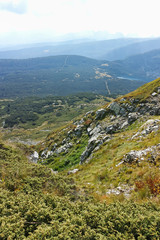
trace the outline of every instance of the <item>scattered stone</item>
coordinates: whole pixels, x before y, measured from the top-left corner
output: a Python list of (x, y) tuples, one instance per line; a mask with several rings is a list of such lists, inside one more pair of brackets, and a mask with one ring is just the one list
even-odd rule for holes
[(137, 163), (142, 161), (146, 159), (148, 161), (155, 163), (155, 161), (158, 155), (159, 157), (160, 155), (160, 144), (159, 144), (156, 146), (149, 147), (143, 150), (139, 150), (139, 151), (132, 150), (127, 154), (124, 156), (123, 161), (125, 163), (135, 163), (135, 162)]
[(126, 196), (124, 197), (129, 197), (131, 193), (134, 189), (134, 188), (124, 184), (121, 185), (116, 188), (109, 189), (109, 190), (105, 193), (110, 195), (111, 194), (118, 195), (123, 194)]
[(47, 148), (43, 150), (41, 154), (42, 159), (43, 158), (46, 158), (47, 153), (48, 149), (49, 148)]
[(126, 110), (122, 107), (121, 106), (119, 113), (121, 116), (127, 116), (127, 114)]
[(157, 119), (153, 120), (155, 119), (151, 119), (149, 120), (144, 124), (142, 125), (140, 129), (142, 131), (138, 131), (134, 136), (133, 134), (132, 139), (139, 137), (141, 138), (144, 137), (152, 132), (154, 132), (158, 131), (159, 128), (160, 130), (160, 120)]
[(51, 167), (50, 169), (52, 174), (58, 174), (58, 171), (54, 171)]
[(47, 151), (46, 155), (46, 159), (47, 158), (53, 155), (53, 151)]
[(94, 111), (90, 111), (86, 113), (85, 116), (86, 118), (88, 115), (92, 115), (93, 116), (94, 115)]
[(90, 127), (88, 127), (87, 130), (88, 135), (92, 135), (90, 134), (93, 129)]
[(153, 97), (157, 95), (156, 91), (155, 93), (154, 91), (152, 94)]
[(74, 174), (80, 170), (78, 169), (74, 169), (69, 171), (68, 170), (68, 175), (73, 174)]
[(34, 152), (29, 158), (31, 162), (36, 163), (38, 162), (39, 156), (38, 152), (34, 151)]
[(137, 112), (132, 112), (134, 113), (129, 113), (128, 116), (128, 123), (131, 124), (138, 119), (138, 118), (140, 114)]
[(128, 127), (129, 123), (128, 125), (128, 120), (124, 121), (120, 127), (120, 129), (122, 129), (126, 127)]

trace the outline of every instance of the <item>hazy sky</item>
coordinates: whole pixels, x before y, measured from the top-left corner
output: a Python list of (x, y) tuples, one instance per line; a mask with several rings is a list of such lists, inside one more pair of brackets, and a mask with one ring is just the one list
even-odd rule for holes
[(124, 35), (145, 37), (154, 36), (160, 36), (160, 31), (159, 22), (160, 24), (159, 12), (160, 0), (0, 0), (0, 44), (9, 43), (15, 43), (49, 41), (54, 40), (56, 36), (63, 35), (70, 33), (83, 33), (95, 31), (107, 31), (110, 33), (122, 32)]

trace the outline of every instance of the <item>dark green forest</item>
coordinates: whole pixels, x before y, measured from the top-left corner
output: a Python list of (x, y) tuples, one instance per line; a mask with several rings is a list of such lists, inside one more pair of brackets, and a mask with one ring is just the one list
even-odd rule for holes
[(4, 128), (12, 127), (17, 126), (21, 126), (27, 128), (36, 126), (41, 125), (44, 121), (53, 122), (60, 121), (65, 122), (65, 120), (70, 120), (79, 115), (93, 109), (97, 108), (98, 101), (103, 104), (109, 101), (107, 97), (91, 93), (80, 93), (76, 95), (62, 96), (50, 96), (42, 98), (38, 97), (18, 98), (14, 100), (10, 100), (0, 101), (0, 114), (1, 122), (3, 122)]
[[(51, 95), (64, 96), (75, 93), (84, 92), (90, 92), (103, 95), (112, 94), (116, 95), (120, 94), (124, 94), (134, 90), (138, 87), (144, 83), (140, 81), (132, 81), (124, 79), (117, 79), (116, 76), (117, 72), (116, 68), (112, 68), (112, 62), (110, 67), (108, 67), (108, 61), (100, 61), (79, 56), (55, 56), (53, 57), (37, 58), (33, 59), (17, 60), (0, 60), (0, 98), (12, 98), (28, 96), (44, 96)], [(108, 88), (106, 88), (106, 81), (108, 85)]]

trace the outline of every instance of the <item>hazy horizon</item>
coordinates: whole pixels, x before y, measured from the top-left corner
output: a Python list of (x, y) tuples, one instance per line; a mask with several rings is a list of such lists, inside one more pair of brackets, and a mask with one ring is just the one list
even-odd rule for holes
[(131, 1), (125, 0), (44, 0), (0, 0), (0, 19), (1, 23), (0, 30), (0, 46), (7, 45), (23, 44), (41, 42), (48, 42), (81, 38), (99, 39), (97, 40), (112, 38), (117, 38), (117, 36), (126, 37), (160, 37), (160, 30), (158, 26), (159, 22), (159, 0), (150, 0), (146, 1), (132, 0)]

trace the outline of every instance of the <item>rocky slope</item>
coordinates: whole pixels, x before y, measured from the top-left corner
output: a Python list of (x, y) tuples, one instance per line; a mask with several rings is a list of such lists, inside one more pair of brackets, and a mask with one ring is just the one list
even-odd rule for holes
[[(118, 99), (98, 110), (89, 112), (62, 128), (49, 135), (45, 142), (41, 143), (35, 151), (20, 144), (15, 147), (6, 145), (0, 141), (0, 239), (93, 239), (127, 239), (159, 239), (160, 235), (159, 223), (160, 219), (160, 171), (160, 78), (123, 97)], [(30, 155), (29, 162), (25, 155)]]
[[(137, 90), (116, 100), (100, 109), (96, 111), (90, 111), (80, 118), (72, 122), (68, 125), (49, 135), (45, 142), (40, 145), (31, 157), (32, 161), (45, 164), (52, 168), (54, 172), (65, 170), (67, 174), (75, 173), (78, 182), (82, 183), (81, 178), (85, 176), (85, 183), (91, 180), (92, 185), (98, 175), (103, 175), (106, 169), (111, 169), (109, 175), (109, 181), (105, 180), (105, 185), (106, 189), (111, 187), (114, 182), (111, 176), (118, 173), (126, 164), (139, 164), (140, 161), (153, 163), (154, 165), (159, 164), (160, 148), (160, 78), (143, 86)], [(91, 171), (95, 166), (99, 166), (97, 170)], [(132, 179), (130, 185), (133, 185), (134, 180)], [(118, 156), (114, 151), (120, 152)], [(91, 166), (90, 170), (88, 170), (88, 166)], [(126, 149), (123, 145), (127, 145)], [(103, 180), (99, 182), (102, 184)]]

